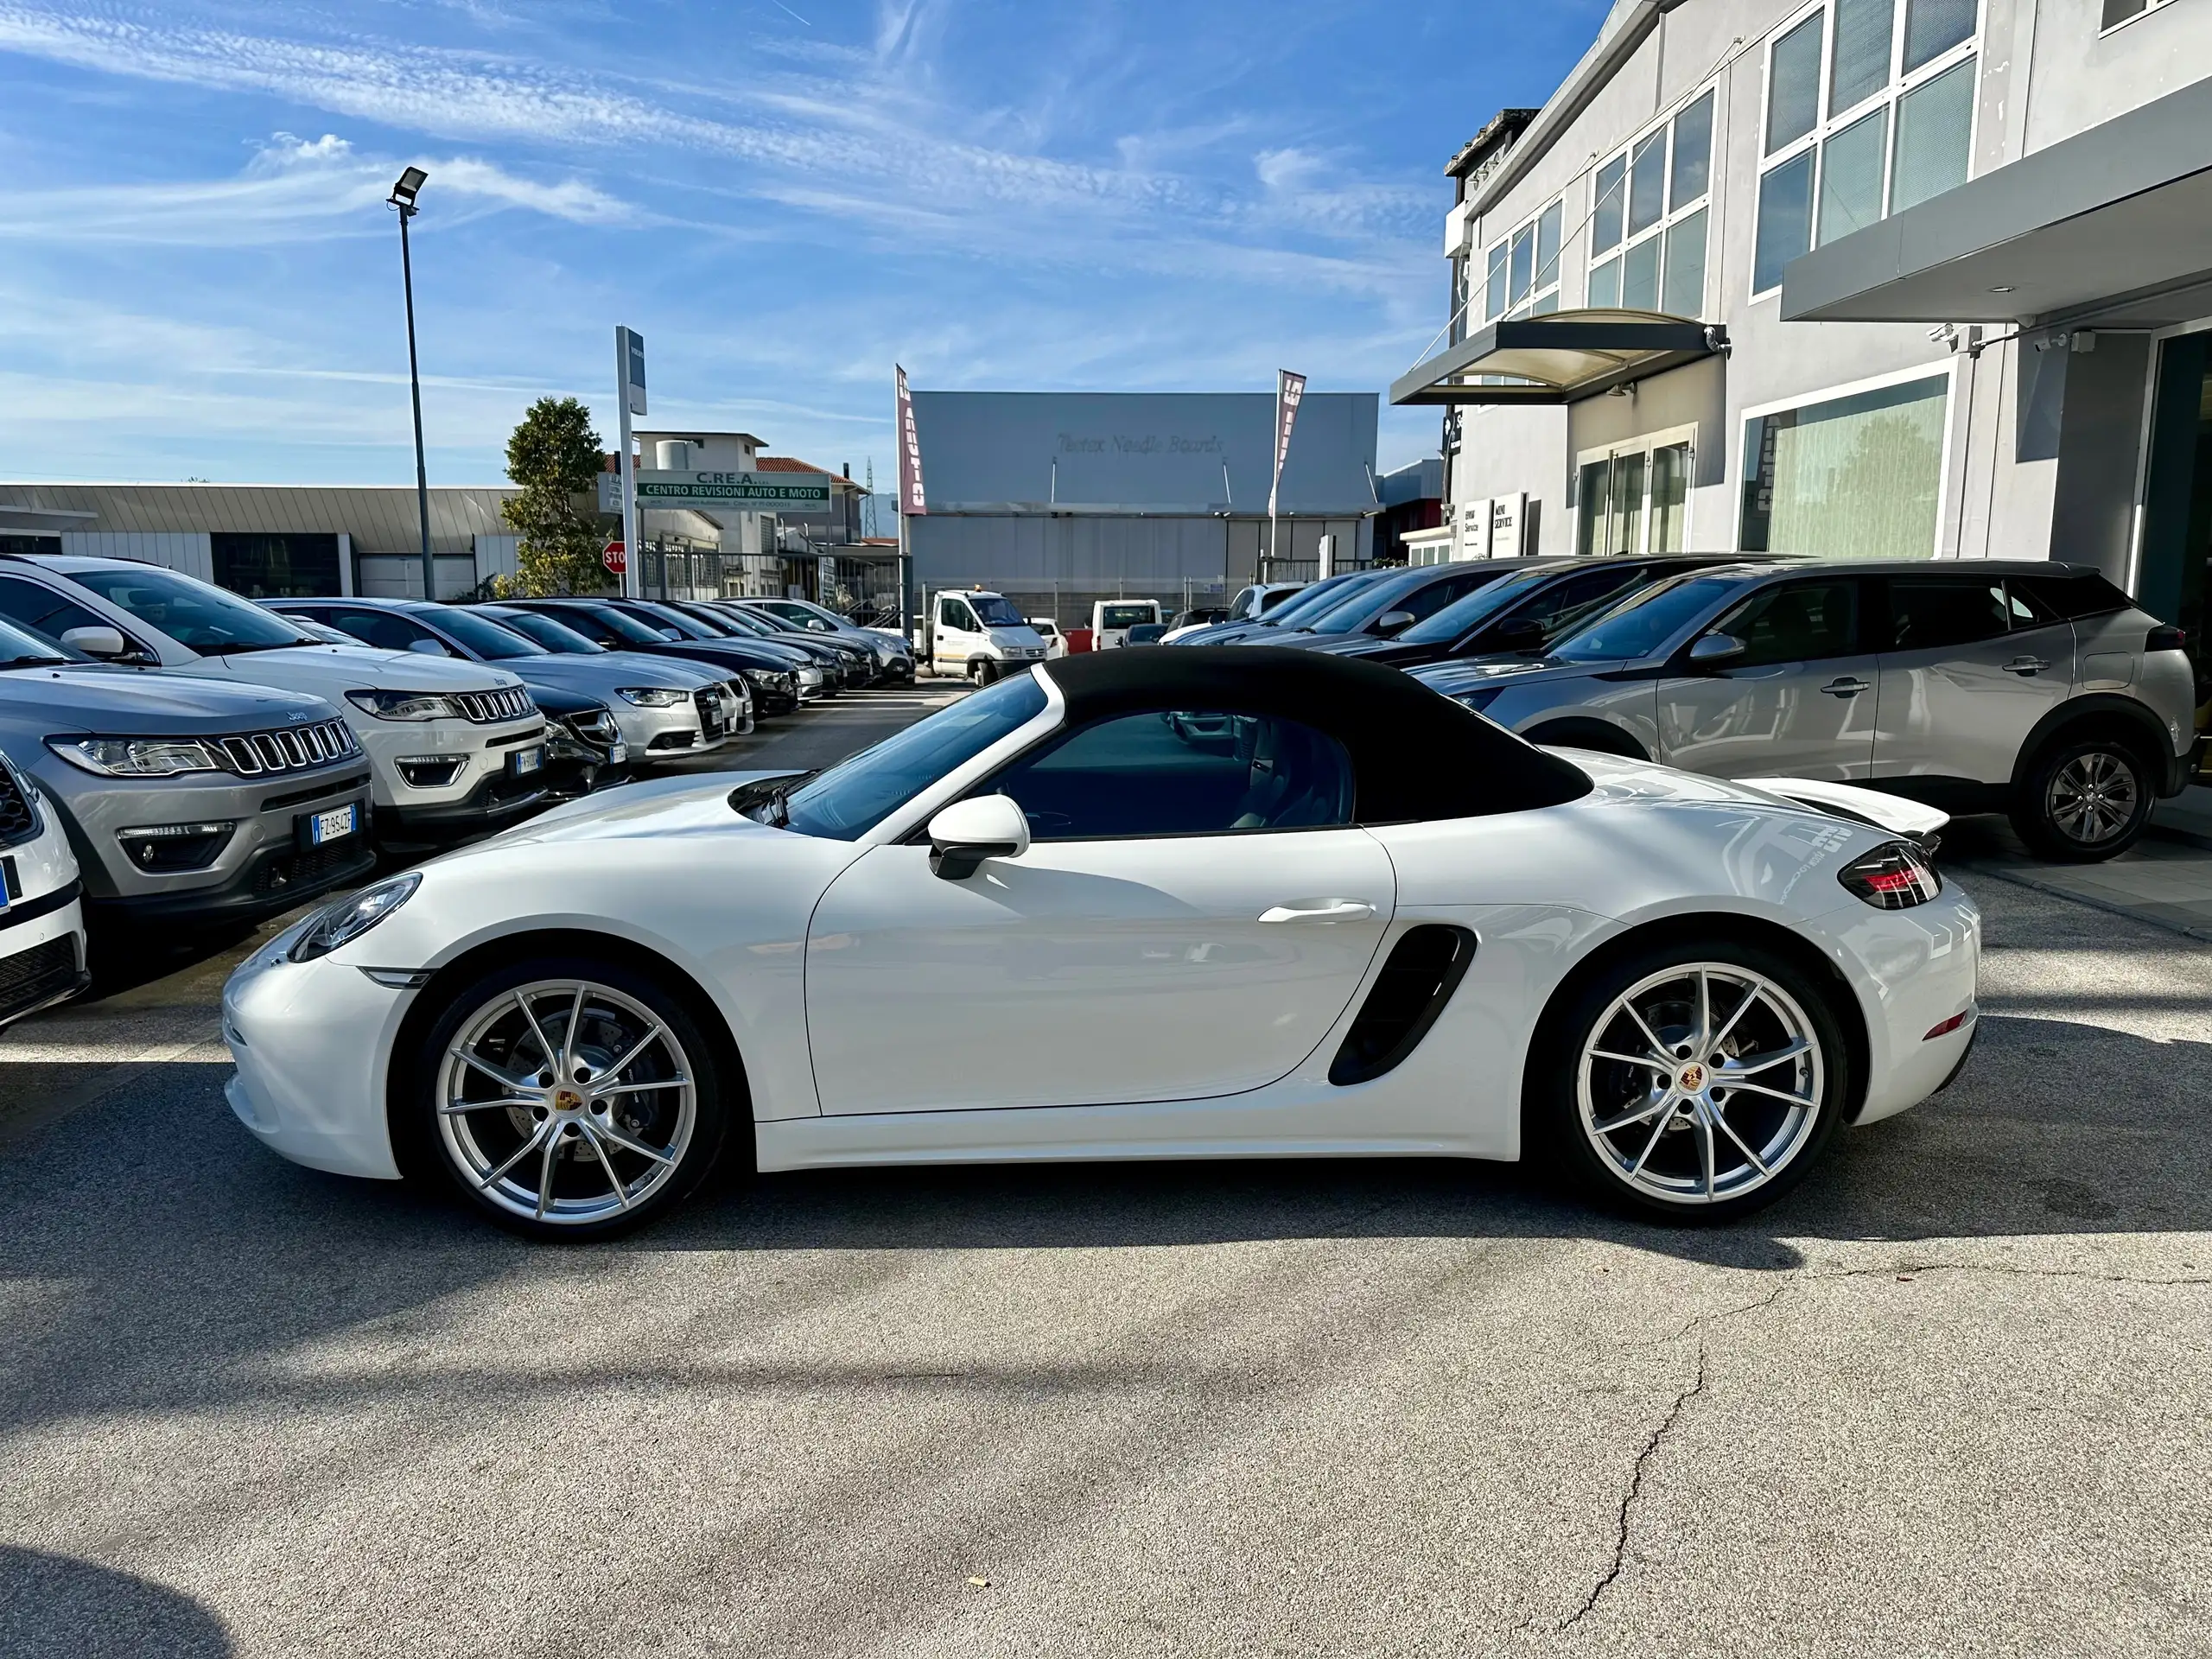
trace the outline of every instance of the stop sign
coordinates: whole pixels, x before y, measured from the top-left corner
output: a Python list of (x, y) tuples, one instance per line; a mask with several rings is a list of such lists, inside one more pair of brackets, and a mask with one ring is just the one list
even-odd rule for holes
[(619, 576), (625, 573), (626, 566), (626, 554), (624, 542), (619, 539), (612, 539), (606, 543), (602, 551), (602, 563), (609, 572)]

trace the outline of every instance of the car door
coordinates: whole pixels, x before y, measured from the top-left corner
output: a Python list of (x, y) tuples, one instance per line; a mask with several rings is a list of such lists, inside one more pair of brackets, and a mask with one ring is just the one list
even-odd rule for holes
[(1391, 919), (1396, 887), (1390, 861), (1376, 839), (1353, 825), (1350, 761), (1334, 741), (1294, 722), (1220, 712), (1150, 710), (1095, 722), (1016, 762), (976, 791), (1014, 798), (1030, 822), (1033, 843), (1020, 857), (989, 859), (961, 880), (935, 876), (925, 840), (870, 849), (826, 890), (810, 925), (805, 976), (809, 1035), (823, 1111), (836, 1114), (1101, 1104), (1212, 1097), (1257, 1088), (1290, 1073), (1321, 1043), (1357, 994)]
[(2043, 716), (2070, 694), (2075, 672), (2075, 639), (2071, 624), (2037, 613), (2024, 593), (2013, 594), (2004, 577), (1965, 571), (1889, 576), (1884, 649), (1879, 658), (1879, 718), (1873, 776), (1946, 778), (1991, 784), (2009, 783), (2021, 747)]
[(932, 665), (942, 672), (965, 673), (970, 649), (977, 644), (982, 632), (964, 601), (956, 597), (939, 595), (932, 637)]
[(1683, 653), (1656, 688), (1656, 709), (1662, 760), (1683, 769), (1723, 777), (1784, 775), (1834, 781), (1865, 780), (1872, 772), (1878, 661), (1861, 638), (1862, 580), (1846, 575), (1785, 581), (1760, 588), (1722, 615), (1701, 636), (1726, 635), (1744, 643), (1743, 654), (1699, 671)]

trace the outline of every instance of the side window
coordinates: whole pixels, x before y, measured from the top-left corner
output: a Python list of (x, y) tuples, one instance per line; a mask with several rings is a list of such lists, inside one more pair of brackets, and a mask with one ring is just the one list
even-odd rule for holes
[(2004, 582), (1986, 577), (1947, 576), (1893, 578), (1889, 583), (1890, 626), (1885, 648), (1904, 651), (1938, 649), (1977, 642), (2005, 635), (2012, 626)]
[(1344, 825), (1352, 822), (1353, 784), (1350, 759), (1337, 741), (1305, 725), (1269, 716), (1171, 709), (1125, 715), (1086, 726), (1037, 756), (1018, 762), (984, 786), (1020, 805), (1037, 842), (1133, 836), (1168, 836)]
[(1393, 607), (1410, 612), (1416, 621), (1422, 620), (1471, 591), (1481, 583), (1481, 577), (1471, 575), (1446, 579), (1428, 585)]
[(63, 632), (74, 627), (111, 626), (105, 619), (41, 585), (16, 578), (0, 577), (0, 615), (57, 640)]
[(1522, 622), (1534, 621), (1549, 636), (1572, 618), (1618, 594), (1635, 578), (1636, 572), (1613, 565), (1600, 565), (1598, 569), (1581, 573), (1558, 582), (1510, 610), (1500, 621)]
[(1728, 664), (1732, 668), (1755, 667), (1815, 660), (1848, 654), (1857, 648), (1857, 583), (1846, 580), (1829, 582), (1799, 582), (1761, 590), (1720, 620), (1712, 631), (1743, 639), (1746, 654)]
[(957, 599), (944, 598), (939, 601), (938, 621), (939, 626), (960, 631), (976, 632), (976, 626), (963, 602)]

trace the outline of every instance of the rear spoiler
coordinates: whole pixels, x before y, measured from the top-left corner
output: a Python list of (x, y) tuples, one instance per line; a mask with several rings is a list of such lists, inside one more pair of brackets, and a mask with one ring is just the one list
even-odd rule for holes
[(1790, 802), (1908, 838), (1932, 854), (1939, 842), (1938, 832), (1948, 821), (1948, 815), (1928, 806), (1872, 789), (1829, 781), (1783, 777), (1763, 777), (1735, 780), (1741, 785), (1760, 790)]

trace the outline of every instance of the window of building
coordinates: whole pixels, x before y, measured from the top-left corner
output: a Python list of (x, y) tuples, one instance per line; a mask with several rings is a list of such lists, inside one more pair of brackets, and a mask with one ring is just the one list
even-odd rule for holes
[(1487, 250), (1484, 314), (1485, 321), (1544, 315), (1558, 309), (1562, 204), (1555, 201)]
[(1689, 489), (1694, 428), (1685, 427), (1642, 435), (1627, 442), (1578, 454), (1574, 505), (1577, 512), (1577, 552), (1586, 556), (1618, 556), (1678, 551), (1687, 547)]
[(2114, 28), (2136, 17), (2171, 3), (2171, 0), (2104, 0), (2100, 25), (2100, 31)]
[(1954, 188), (1967, 177), (1977, 88), (1979, 0), (1828, 0), (1773, 37), (1768, 56), (1752, 281), (1754, 296), (1778, 289), (1787, 263), (1808, 251)]
[(1599, 168), (1594, 176), (1587, 304), (1698, 316), (1704, 311), (1707, 214), (1715, 96), (1709, 90)]
[(213, 577), (218, 585), (251, 599), (328, 596), (340, 594), (338, 539), (334, 534), (275, 534), (216, 532), (210, 537)]
[(1746, 474), (1738, 543), (1744, 550), (1799, 553), (1827, 557), (1929, 557), (1936, 550), (1949, 376), (1940, 374), (1752, 416), (1745, 423)]

